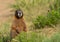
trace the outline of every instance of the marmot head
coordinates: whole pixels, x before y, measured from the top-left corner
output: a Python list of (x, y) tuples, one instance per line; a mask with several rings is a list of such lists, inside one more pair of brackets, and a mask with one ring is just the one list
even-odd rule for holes
[(23, 13), (22, 10), (16, 10), (15, 12), (15, 16), (18, 20), (19, 19), (23, 17)]

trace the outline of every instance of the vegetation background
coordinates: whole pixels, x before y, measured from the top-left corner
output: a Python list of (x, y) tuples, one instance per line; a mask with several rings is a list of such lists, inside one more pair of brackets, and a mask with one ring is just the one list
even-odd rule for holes
[(28, 32), (27, 33), (23, 32), (16, 37), (17, 38), (12, 39), (12, 41), (10, 42), (60, 42), (60, 0), (8, 0), (4, 1), (0, 0), (1, 4), (0, 2), (1, 7), (0, 12), (1, 12), (0, 15), (0, 42), (7, 42), (5, 41), (10, 40), (10, 34), (9, 36), (10, 32), (11, 26), (13, 20), (14, 12), (16, 9), (22, 9), (22, 10), (24, 13), (24, 17), (26, 24)]

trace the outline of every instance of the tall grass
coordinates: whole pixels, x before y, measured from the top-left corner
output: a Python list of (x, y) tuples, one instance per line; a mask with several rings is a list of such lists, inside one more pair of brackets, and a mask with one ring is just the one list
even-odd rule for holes
[(3, 35), (5, 36), (1, 35), (0, 38), (0, 42), (9, 42), (10, 41), (10, 37), (7, 35)]
[(60, 33), (56, 33), (51, 36), (50, 38), (42, 36), (43, 35), (37, 35), (39, 34), (33, 32), (31, 33), (22, 33), (13, 40), (11, 41), (14, 42), (60, 42)]
[(33, 9), (35, 6), (39, 6), (40, 0), (15, 0), (15, 3), (11, 5), (12, 8), (17, 9), (25, 8), (27, 10)]
[(60, 0), (54, 0), (54, 3), (52, 4), (50, 4), (50, 9), (53, 10), (58, 11), (60, 14)]
[(6, 42), (10, 41), (10, 21), (9, 20), (6, 22), (1, 24), (0, 27), (0, 42)]
[(38, 16), (35, 21), (33, 21), (35, 28), (41, 28), (42, 26), (42, 28), (46, 26), (55, 27), (59, 22), (60, 24), (60, 11), (59, 13), (60, 9), (59, 11), (60, 5), (59, 6), (60, 1), (58, 0), (54, 0), (54, 3), (52, 4), (50, 4), (49, 8), (51, 9), (49, 10), (48, 11), (47, 16)]
[(42, 42), (44, 38), (45, 37), (37, 33), (33, 32), (27, 33), (23, 32), (15, 38), (16, 39), (12, 41), (15, 42), (13, 41), (21, 42)]
[[(50, 38), (42, 35), (35, 32), (26, 33), (24, 32), (20, 32), (22, 33), (17, 36), (15, 37), (17, 38), (12, 39), (12, 41), (10, 42), (60, 42), (60, 33), (59, 32), (52, 35)], [(4, 37), (5, 36), (0, 36), (0, 42), (5, 42), (10, 39), (9, 38), (8, 36)]]
[(44, 40), (43, 42), (60, 42), (60, 33), (57, 33), (55, 34), (50, 38)]
[(48, 16), (39, 16), (36, 18), (37, 19), (33, 21), (35, 28), (42, 28), (46, 26), (53, 27), (55, 27), (59, 22), (60, 24), (60, 13), (59, 15), (58, 11), (55, 11), (53, 10), (46, 15)]

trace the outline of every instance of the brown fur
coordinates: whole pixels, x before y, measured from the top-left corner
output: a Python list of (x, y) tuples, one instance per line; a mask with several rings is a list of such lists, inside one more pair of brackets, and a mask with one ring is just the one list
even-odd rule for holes
[(26, 31), (24, 32), (28, 31), (26, 29), (26, 25), (24, 21), (23, 17), (19, 19), (17, 19), (14, 15), (14, 18), (11, 30), (10, 35), (12, 40), (13, 37), (14, 39), (16, 35), (17, 36), (21, 31)]

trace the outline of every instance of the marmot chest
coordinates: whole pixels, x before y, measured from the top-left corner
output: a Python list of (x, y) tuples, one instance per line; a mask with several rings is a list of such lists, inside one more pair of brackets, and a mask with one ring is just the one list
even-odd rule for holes
[(17, 20), (12, 22), (15, 22), (13, 24), (16, 29), (23, 29), (24, 28), (24, 24), (23, 20)]

